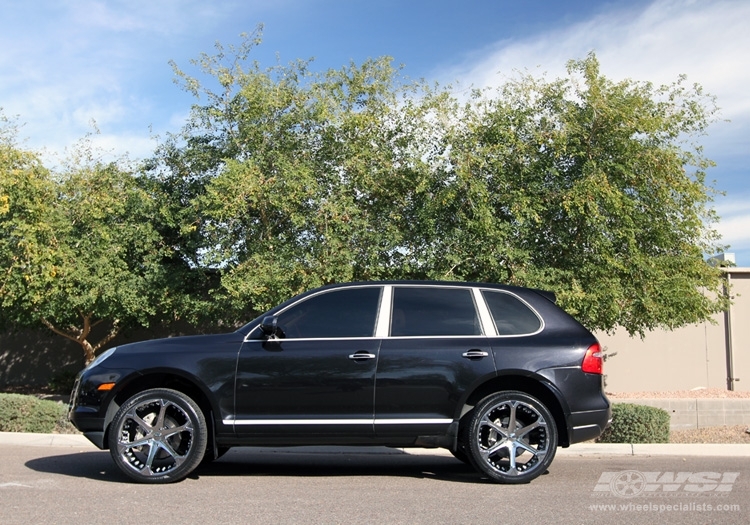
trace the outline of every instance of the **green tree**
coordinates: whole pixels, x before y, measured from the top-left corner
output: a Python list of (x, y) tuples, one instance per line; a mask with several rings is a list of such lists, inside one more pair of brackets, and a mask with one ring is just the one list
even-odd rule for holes
[(404, 80), (386, 57), (315, 75), (306, 61), (264, 69), (247, 59), (260, 40), (257, 32), (236, 48), (217, 45), (217, 52), (193, 62), (205, 79), (195, 78), (174, 66), (179, 83), (203, 103), (194, 105), (189, 124), (162, 147), (154, 171), (163, 188), (176, 188), (182, 237), (193, 239), (184, 257), (197, 267), (216, 269), (222, 281), (213, 293), (224, 311), (259, 311), (309, 287), (336, 281), (389, 278), (427, 278), (501, 282), (550, 289), (558, 294), (560, 304), (591, 328), (609, 330), (621, 325), (632, 333), (702, 321), (725, 306), (719, 271), (705, 263), (704, 254), (718, 250), (711, 199), (713, 190), (704, 180), (711, 163), (694, 143), (715, 117), (714, 100), (681, 80), (664, 87), (629, 80), (614, 82), (601, 75), (595, 55), (570, 63), (567, 77), (551, 81), (524, 75), (494, 91), (482, 91), (461, 102), (447, 89)]
[(446, 139), (451, 153), (442, 172), (436, 173), (435, 198), (426, 212), (437, 234), (426, 243), (433, 254), (431, 275), (459, 279), (494, 280), (555, 290), (562, 305), (591, 328), (609, 330), (621, 325), (632, 333), (702, 321), (725, 306), (719, 271), (704, 262), (705, 255), (718, 252), (718, 235), (712, 227), (717, 218), (710, 205), (714, 191), (705, 181), (705, 170), (713, 165), (693, 141), (704, 133), (717, 111), (712, 97), (706, 96), (698, 86), (686, 86), (684, 77), (667, 87), (629, 80), (613, 82), (600, 74), (598, 59), (594, 55), (568, 64), (568, 77), (552, 81), (524, 76), (503, 86), (495, 93), (478, 93), (451, 121), (455, 123)]
[(421, 181), (429, 172), (423, 159), (428, 153), (431, 123), (425, 116), (432, 102), (409, 96), (418, 86), (400, 81), (388, 57), (318, 74), (309, 73), (309, 63), (300, 62), (263, 69), (246, 58), (259, 39), (248, 37), (240, 47), (227, 50), (217, 44), (217, 55), (204, 55), (194, 63), (210, 80), (204, 84), (174, 66), (184, 88), (207, 102), (193, 107), (192, 118), (182, 134), (162, 145), (155, 173), (165, 187), (192, 195), (190, 210), (181, 212), (187, 236), (199, 231), (200, 245), (194, 245), (197, 265), (216, 268), (222, 275), (221, 297), (237, 312), (262, 310), (305, 289), (330, 282), (400, 276), (404, 271), (406, 253), (402, 248), (409, 230), (409, 214)]
[(165, 286), (168, 269), (162, 262), (169, 253), (153, 225), (156, 204), (129, 171), (115, 163), (104, 163), (91, 157), (84, 146), (58, 176), (43, 168), (36, 154), (23, 151), (7, 136), (0, 147), (0, 249), (2, 320), (7, 324), (33, 326), (42, 324), (57, 334), (81, 345), (86, 363), (124, 327), (132, 325), (147, 325), (153, 317), (168, 310), (179, 295)]
[(56, 276), (56, 264), (55, 251), (58, 246), (58, 230), (62, 223), (55, 211), (56, 189), (49, 172), (35, 153), (23, 149), (17, 142), (17, 127), (0, 113), (0, 320), (6, 325), (30, 310), (38, 299), (34, 294), (34, 288), (44, 289)]

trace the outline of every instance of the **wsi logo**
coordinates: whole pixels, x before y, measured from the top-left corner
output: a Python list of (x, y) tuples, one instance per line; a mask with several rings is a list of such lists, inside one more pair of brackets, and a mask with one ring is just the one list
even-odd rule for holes
[(740, 473), (736, 472), (642, 472), (633, 470), (614, 472), (606, 472), (602, 473), (594, 489), (595, 493), (608, 492), (617, 497), (629, 498), (637, 496), (660, 495), (670, 494), (695, 495), (706, 493), (724, 493), (731, 492), (732, 488)]

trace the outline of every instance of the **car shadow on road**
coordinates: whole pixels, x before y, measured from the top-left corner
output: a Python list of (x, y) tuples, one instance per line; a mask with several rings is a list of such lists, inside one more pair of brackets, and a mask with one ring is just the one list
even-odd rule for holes
[[(268, 451), (237, 448), (231, 450), (223, 457), (209, 464), (201, 465), (188, 477), (192, 479), (216, 477), (251, 476), (284, 477), (301, 477), (384, 476), (420, 478), (465, 483), (488, 483), (473, 468), (451, 457), (397, 453), (388, 454), (362, 453), (316, 453), (272, 450)], [(28, 460), (24, 465), (34, 471), (116, 483), (132, 483), (129, 479), (116, 468), (109, 453), (105, 451), (71, 453)]]
[(263, 450), (238, 448), (231, 450), (223, 457), (210, 464), (203, 465), (192, 474), (190, 478), (208, 477), (243, 476), (247, 475), (260, 476), (336, 477), (347, 476), (387, 476), (421, 478), (467, 483), (488, 482), (471, 467), (451, 457), (435, 455), (413, 455), (395, 452), (391, 453), (297, 452), (292, 448), (287, 451), (276, 449)]
[(36, 458), (26, 462), (25, 466), (32, 470), (43, 473), (64, 475), (74, 477), (91, 479), (109, 482), (126, 482), (128, 478), (118, 470), (114, 464), (110, 455), (107, 451), (96, 451), (94, 452), (81, 452)]

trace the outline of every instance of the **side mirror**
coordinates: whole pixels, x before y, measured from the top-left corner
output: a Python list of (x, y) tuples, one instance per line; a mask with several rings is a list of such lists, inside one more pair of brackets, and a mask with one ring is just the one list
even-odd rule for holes
[(278, 316), (266, 316), (262, 321), (260, 325), (260, 329), (264, 336), (268, 338), (284, 338), (285, 336), (284, 332), (278, 325)]

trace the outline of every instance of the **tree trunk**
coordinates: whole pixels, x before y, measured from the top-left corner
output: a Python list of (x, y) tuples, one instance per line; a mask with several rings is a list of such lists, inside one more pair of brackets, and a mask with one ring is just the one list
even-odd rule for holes
[(83, 323), (82, 327), (71, 326), (67, 329), (61, 329), (45, 318), (41, 318), (41, 322), (48, 328), (55, 333), (77, 343), (82, 347), (84, 356), (84, 366), (89, 364), (96, 358), (96, 352), (112, 340), (120, 332), (119, 320), (116, 319), (112, 321), (112, 327), (106, 335), (94, 345), (88, 340), (92, 329), (105, 320), (103, 319), (96, 320), (92, 323), (93, 314), (84, 314), (80, 313)]

